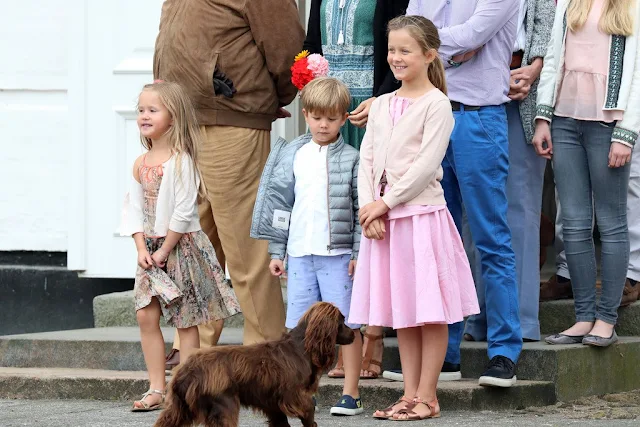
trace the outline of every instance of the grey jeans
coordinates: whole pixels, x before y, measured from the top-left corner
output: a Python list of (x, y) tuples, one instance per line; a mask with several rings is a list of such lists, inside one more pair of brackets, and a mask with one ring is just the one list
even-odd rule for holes
[[(634, 148), (630, 168), (630, 175), (628, 188), (627, 205), (627, 214), (630, 245), (630, 255), (629, 264), (627, 272), (627, 278), (640, 282), (640, 139), (638, 139)], [(570, 279), (570, 275), (567, 264), (562, 233), (562, 208), (559, 202), (556, 190), (555, 195), (557, 210), (555, 226), (555, 237), (554, 246), (556, 254), (555, 264), (557, 274), (565, 278)]]
[[(553, 165), (558, 196), (562, 207), (563, 239), (575, 300), (576, 321), (592, 321), (599, 319), (613, 325), (617, 319), (617, 309), (621, 299), (629, 261), (629, 238), (627, 222), (627, 195), (630, 171), (630, 164), (617, 168), (608, 168), (608, 158), (614, 124), (559, 117), (554, 117), (551, 128), (553, 147)], [(594, 209), (602, 244), (602, 290), (599, 303), (596, 307), (596, 262), (592, 228), (592, 221)]]

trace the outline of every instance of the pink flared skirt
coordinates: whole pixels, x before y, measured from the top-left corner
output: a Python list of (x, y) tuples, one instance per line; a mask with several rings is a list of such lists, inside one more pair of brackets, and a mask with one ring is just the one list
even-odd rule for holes
[(354, 323), (391, 327), (395, 329), (420, 326), (426, 324), (449, 324), (462, 321), (464, 317), (479, 313), (476, 291), (467, 257), (454, 222), (446, 206), (398, 206), (389, 212), (386, 222), (386, 232), (384, 240), (372, 240), (362, 237), (352, 294), (349, 322)]

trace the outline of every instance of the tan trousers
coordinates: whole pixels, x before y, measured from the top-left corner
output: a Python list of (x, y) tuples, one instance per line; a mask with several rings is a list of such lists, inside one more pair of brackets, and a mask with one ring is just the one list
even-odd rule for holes
[[(245, 320), (243, 343), (248, 344), (279, 338), (285, 330), (285, 314), (279, 279), (271, 275), (268, 267), (270, 260), (266, 241), (258, 241), (249, 237), (253, 210), (260, 178), (270, 150), (270, 131), (223, 126), (203, 126), (205, 141), (199, 152), (199, 162), (201, 173), (207, 189), (210, 206), (200, 206), (201, 225), (213, 244), (221, 264), (226, 259), (234, 290), (238, 298)], [(207, 345), (220, 332), (211, 324), (199, 326), (201, 346)]]

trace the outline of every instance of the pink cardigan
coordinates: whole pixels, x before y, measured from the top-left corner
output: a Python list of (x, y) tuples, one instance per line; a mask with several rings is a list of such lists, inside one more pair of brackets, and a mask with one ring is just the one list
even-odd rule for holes
[(364, 206), (373, 201), (384, 171), (391, 189), (382, 198), (391, 210), (400, 204), (411, 205), (446, 205), (443, 189), (440, 184), (443, 174), (441, 163), (445, 155), (454, 124), (454, 120), (449, 99), (439, 89), (433, 89), (415, 100), (406, 110), (394, 127), (390, 113), (390, 100), (396, 93), (382, 95), (375, 100), (371, 107), (367, 128), (361, 148), (358, 182), (359, 206)]

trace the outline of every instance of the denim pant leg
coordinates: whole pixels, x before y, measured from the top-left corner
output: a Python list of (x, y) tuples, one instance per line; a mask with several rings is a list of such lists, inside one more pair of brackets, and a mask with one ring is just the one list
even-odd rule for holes
[(489, 359), (501, 354), (516, 362), (522, 348), (522, 338), (520, 329), (518, 295), (515, 268), (515, 257), (511, 244), (511, 234), (507, 221), (506, 182), (509, 168), (507, 126), (506, 115), (504, 106), (483, 107), (480, 111), (459, 111), (454, 113), (456, 125), (453, 131), (447, 158), (452, 165), (458, 181), (458, 186), (467, 215), (473, 240), (479, 252), (485, 292), (487, 323), (487, 336)]
[[(599, 122), (586, 122), (568, 118), (555, 117), (552, 123), (552, 139), (554, 146), (553, 164), (559, 198), (562, 205), (563, 235), (568, 266), (571, 277), (575, 303), (576, 321), (594, 321), (597, 317), (614, 324), (617, 318), (616, 311), (621, 297), (628, 264), (629, 245), (626, 218), (626, 202), (629, 171), (629, 165), (616, 169), (607, 167), (612, 128)], [(596, 278), (597, 270), (592, 228), (594, 204), (603, 246), (602, 270), (603, 280), (601, 307), (596, 310)]]
[(596, 312), (596, 297), (595, 286), (597, 270), (592, 234), (592, 194), (587, 153), (582, 141), (579, 122), (571, 118), (554, 117), (551, 128), (553, 147), (553, 155), (552, 160), (559, 201), (562, 206), (563, 242), (574, 293), (576, 321), (594, 321)]
[(479, 314), (469, 316), (465, 324), (464, 333), (471, 335), (475, 341), (487, 341), (487, 326), (486, 307), (484, 282), (482, 280), (482, 266), (480, 260), (480, 255), (473, 241), (466, 213), (465, 211), (463, 215), (462, 236), (465, 250), (471, 267), (472, 275), (475, 284), (480, 312)]
[(629, 186), (627, 200), (627, 218), (629, 231), (630, 249), (630, 257), (627, 277), (633, 280), (640, 281), (640, 138), (636, 143), (632, 155), (632, 159), (630, 167), (630, 171)]
[[(453, 157), (451, 144), (447, 149), (447, 153), (442, 163), (443, 171), (443, 177), (441, 184), (443, 188), (447, 206), (459, 231), (461, 230), (462, 222), (462, 204), (460, 192), (453, 165), (448, 159)], [(445, 361), (452, 364), (460, 364), (461, 357), (460, 352), (460, 348), (464, 327), (464, 322), (460, 322), (448, 325), (448, 330), (449, 334), (447, 352), (445, 357)]]
[(520, 321), (523, 338), (540, 340), (540, 326), (538, 318), (540, 286), (540, 269), (539, 265), (540, 249), (540, 221), (543, 185), (546, 160), (536, 154), (533, 145), (527, 143), (520, 115), (519, 103), (514, 101), (507, 105), (507, 110), (509, 145), (509, 174), (507, 180), (508, 222), (512, 235), (512, 244), (515, 255), (518, 288)]
[(628, 268), (630, 247), (627, 220), (627, 202), (631, 164), (618, 168), (608, 168), (608, 157), (611, 146), (611, 137), (615, 123), (608, 124), (597, 122), (581, 122), (583, 139), (587, 154), (595, 211), (595, 215), (601, 242), (601, 265), (602, 287), (595, 318), (615, 325), (617, 320), (617, 312), (621, 299)]
[[(536, 154), (534, 147), (527, 143), (519, 111), (519, 103), (511, 102), (506, 107), (507, 111), (509, 146), (509, 173), (506, 186), (508, 205), (507, 217), (512, 236), (512, 244), (515, 255), (519, 300), (520, 320), (523, 338), (540, 340), (540, 330), (538, 317), (540, 277), (539, 260), (539, 235), (542, 193), (546, 160)], [(472, 241), (467, 238), (468, 222), (463, 223), (463, 238), (474, 276), (481, 313), (470, 317), (467, 321), (465, 331), (477, 340), (486, 340), (487, 326), (484, 287), (481, 275), (480, 255)]]

